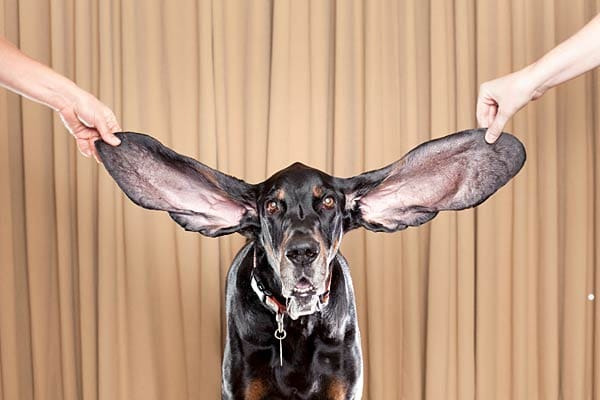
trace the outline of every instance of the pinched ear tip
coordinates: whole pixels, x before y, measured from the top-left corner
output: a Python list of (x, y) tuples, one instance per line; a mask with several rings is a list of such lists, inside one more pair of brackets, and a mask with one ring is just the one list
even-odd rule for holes
[(526, 150), (524, 145), (517, 137), (512, 134), (504, 131), (494, 143), (488, 143), (485, 139), (486, 128), (468, 130), (447, 136), (446, 138), (457, 137), (462, 137), (468, 142), (472, 143), (471, 148), (473, 157), (478, 158), (477, 163), (483, 168), (487, 167), (497, 171), (503, 171), (506, 182), (520, 171), (526, 160)]
[(522, 142), (513, 134), (509, 132), (503, 131), (499, 138), (493, 143), (489, 143), (485, 141), (485, 137), (486, 129), (484, 128), (475, 129), (488, 146), (517, 146), (523, 147)]
[(514, 171), (513, 175), (519, 171), (526, 161), (526, 150), (524, 144), (515, 136), (509, 133), (504, 132), (495, 143), (491, 144), (485, 143), (489, 146), (492, 146), (497, 152), (502, 154), (508, 160), (512, 161), (511, 164), (512, 165), (511, 172)]
[(510, 148), (512, 152), (516, 159), (520, 160), (521, 164), (523, 164), (527, 158), (527, 151), (525, 150), (525, 146), (517, 137), (512, 135), (509, 133), (505, 133), (504, 136), (505, 136), (500, 143), (506, 142), (505, 146)]
[(108, 157), (112, 154), (118, 154), (134, 147), (138, 147), (141, 145), (146, 146), (151, 146), (160, 145), (160, 142), (148, 135), (140, 133), (126, 131), (128, 132), (118, 132), (114, 134), (120, 139), (121, 143), (117, 146), (113, 146), (101, 139), (94, 142), (94, 144), (99, 154), (102, 161), (104, 162), (104, 158)]
[(490, 149), (507, 157), (510, 157), (516, 161), (516, 164), (521, 164), (525, 162), (526, 156), (526, 152), (524, 144), (514, 135), (508, 132), (503, 132), (494, 143), (488, 143), (485, 139), (487, 128), (478, 128), (476, 129), (471, 129), (458, 132), (439, 139), (437, 140), (442, 140), (450, 138), (456, 138), (459, 140), (474, 141), (476, 145), (485, 148)]

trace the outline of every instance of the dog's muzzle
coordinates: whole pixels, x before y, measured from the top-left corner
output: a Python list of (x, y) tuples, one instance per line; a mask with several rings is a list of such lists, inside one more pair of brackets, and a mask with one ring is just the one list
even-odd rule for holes
[[(307, 234), (295, 234), (286, 246), (285, 254), (286, 260), (290, 263), (289, 268), (293, 269), (294, 275), (298, 278), (291, 291), (286, 297), (286, 306), (288, 315), (294, 320), (304, 315), (309, 315), (321, 310), (323, 306), (322, 297), (318, 292), (323, 290), (323, 281), (313, 284), (312, 279), (316, 278), (314, 271), (306, 272), (314, 268), (313, 263), (321, 261), (319, 243)], [(319, 284), (319, 288), (314, 286)], [(329, 290), (328, 286), (325, 290)]]
[(327, 303), (329, 299), (331, 280), (331, 270), (325, 284), (325, 292), (319, 294), (316, 289), (307, 278), (302, 278), (297, 282), (291, 295), (286, 300), (286, 306), (287, 312), (291, 319), (295, 320), (299, 317), (305, 315), (309, 315), (322, 310)]
[(321, 296), (315, 294), (311, 294), (303, 295), (294, 294), (293, 296), (287, 298), (287, 302), (286, 306), (287, 312), (291, 319), (295, 320), (301, 316), (310, 315), (322, 309), (324, 305), (321, 300)]

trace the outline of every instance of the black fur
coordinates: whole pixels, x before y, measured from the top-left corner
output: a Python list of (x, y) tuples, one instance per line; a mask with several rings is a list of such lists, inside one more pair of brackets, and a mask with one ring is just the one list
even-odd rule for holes
[[(286, 319), (285, 326), (287, 336), (283, 343), (283, 366), (279, 365), (279, 343), (274, 337), (276, 325), (272, 311), (264, 306), (248, 285), (253, 267), (254, 242), (250, 242), (240, 252), (232, 263), (227, 280), (227, 335), (223, 366), (223, 399), (244, 399), (249, 384), (258, 380), (263, 386), (263, 399), (328, 399), (332, 386), (341, 384), (347, 389), (348, 398), (361, 398), (350, 395), (357, 385), (362, 385), (362, 361), (353, 289), (346, 260), (339, 253), (332, 264), (331, 300), (322, 312), (302, 317), (294, 321)], [(273, 291), (281, 301), (280, 285), (260, 248), (257, 257), (259, 274), (267, 289)]]

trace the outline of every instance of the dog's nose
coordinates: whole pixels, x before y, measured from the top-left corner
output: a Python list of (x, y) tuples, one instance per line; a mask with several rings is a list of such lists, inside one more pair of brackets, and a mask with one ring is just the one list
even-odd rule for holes
[(319, 253), (319, 246), (317, 242), (313, 240), (293, 240), (287, 247), (286, 253), (286, 257), (290, 260), (295, 264), (308, 264), (315, 260)]

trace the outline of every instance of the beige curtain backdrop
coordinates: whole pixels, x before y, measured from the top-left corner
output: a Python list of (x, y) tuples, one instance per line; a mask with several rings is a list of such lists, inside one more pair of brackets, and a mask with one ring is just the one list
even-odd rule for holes
[[(527, 65), (571, 34), (600, 11), (600, 0), (425, 1), (229, 0), (132, 1), (120, 0), (0, 0), (0, 32), (29, 54), (76, 81), (114, 109), (124, 129), (149, 133), (178, 151), (253, 183), (297, 160), (343, 177), (391, 163), (420, 142), (475, 125), (475, 104), (479, 83)], [(478, 209), (440, 215), (429, 225), (390, 235), (354, 231), (346, 236), (343, 249), (352, 266), (362, 333), (366, 376), (365, 399), (407, 399), (600, 399), (600, 299), (588, 299), (600, 286), (600, 77), (596, 71), (562, 86), (520, 112), (508, 126), (528, 147), (527, 165), (511, 183)], [(166, 215), (137, 208), (125, 198), (100, 165), (80, 156), (57, 116), (45, 108), (0, 89), (0, 400), (84, 399), (89, 400), (218, 399), (224, 328), (224, 280), (230, 261), (243, 242), (241, 237), (209, 239), (179, 229)]]

